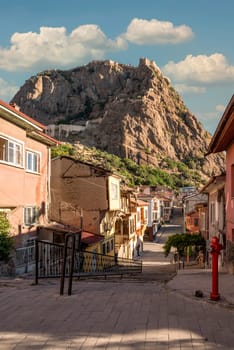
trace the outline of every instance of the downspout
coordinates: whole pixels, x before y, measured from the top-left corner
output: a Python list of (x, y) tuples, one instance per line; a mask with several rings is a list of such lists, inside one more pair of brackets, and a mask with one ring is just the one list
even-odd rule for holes
[(47, 207), (46, 205), (47, 211), (46, 216), (47, 220), (47, 224), (49, 221), (49, 212), (51, 209), (51, 185), (50, 181), (51, 173), (51, 150), (49, 146), (48, 147), (48, 151), (47, 168)]

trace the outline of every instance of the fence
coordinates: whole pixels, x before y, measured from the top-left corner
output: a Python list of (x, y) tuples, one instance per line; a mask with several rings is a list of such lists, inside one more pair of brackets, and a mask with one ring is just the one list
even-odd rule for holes
[[(92, 276), (102, 275), (106, 277), (108, 275), (114, 275), (133, 274), (142, 272), (142, 262), (139, 260), (135, 260), (119, 258), (115, 258), (114, 256), (104, 255), (92, 252), (83, 252), (75, 250), (75, 252), (72, 267), (72, 251), (71, 247), (68, 247), (67, 252), (67, 256), (65, 270), (65, 276), (68, 277), (71, 272), (71, 268), (73, 267), (72, 273), (73, 277)], [(64, 258), (64, 246), (62, 245), (52, 243), (43, 241), (36, 241), (35, 251), (36, 261), (35, 260), (36, 271), (35, 276), (37, 284), (39, 278), (50, 278), (61, 277), (61, 272), (63, 268)]]
[(16, 249), (15, 256), (15, 264), (16, 274), (21, 274), (30, 272), (35, 270), (35, 241), (33, 241), (33, 244), (29, 246), (21, 248)]

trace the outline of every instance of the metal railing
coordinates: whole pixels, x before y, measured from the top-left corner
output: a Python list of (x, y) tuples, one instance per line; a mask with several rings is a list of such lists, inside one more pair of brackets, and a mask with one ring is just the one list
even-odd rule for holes
[(118, 275), (141, 273), (142, 271), (142, 264), (141, 260), (135, 260), (120, 258), (115, 258), (114, 256), (104, 255), (92, 252), (82, 251), (75, 250), (74, 258), (72, 258), (72, 248), (68, 246), (65, 266), (63, 266), (64, 262), (64, 246), (62, 245), (52, 243), (43, 241), (36, 241), (36, 261), (35, 282), (38, 283), (38, 278), (52, 278), (61, 277), (62, 269), (65, 268), (65, 277), (69, 277), (72, 268), (73, 269), (72, 273), (73, 277), (97, 276)]
[(35, 269), (35, 240), (32, 245), (26, 247), (18, 248), (16, 249), (15, 254), (15, 262), (16, 274), (28, 273), (29, 272)]

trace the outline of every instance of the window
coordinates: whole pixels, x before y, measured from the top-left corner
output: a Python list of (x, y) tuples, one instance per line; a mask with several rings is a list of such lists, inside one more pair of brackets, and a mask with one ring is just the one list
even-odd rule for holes
[(0, 161), (2, 161), (18, 166), (23, 166), (23, 156), (22, 158), (23, 152), (23, 145), (15, 141), (0, 136)]
[(106, 244), (106, 249), (107, 255), (109, 253), (111, 249), (110, 248), (110, 242), (109, 240)]
[(27, 227), (28, 226), (35, 224), (37, 220), (37, 208), (34, 206), (29, 206), (24, 208), (24, 223)]
[(37, 153), (29, 151), (26, 151), (26, 169), (27, 171), (36, 172), (38, 173), (40, 170), (40, 155)]
[(117, 183), (113, 183), (112, 181), (111, 186), (111, 199), (113, 200), (117, 200), (118, 198), (118, 185)]

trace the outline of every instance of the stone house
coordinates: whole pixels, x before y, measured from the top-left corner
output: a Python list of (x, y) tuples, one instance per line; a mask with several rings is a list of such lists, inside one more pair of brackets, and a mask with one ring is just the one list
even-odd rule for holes
[(0, 210), (5, 213), (9, 220), (11, 227), (10, 233), (16, 238), (16, 247), (24, 246), (30, 238), (35, 237), (38, 225), (44, 225), (48, 223), (48, 208), (50, 201), (50, 148), (59, 142), (45, 133), (45, 126), (20, 111), (16, 105), (10, 105), (0, 100), (0, 120), (1, 124), (0, 137)]

